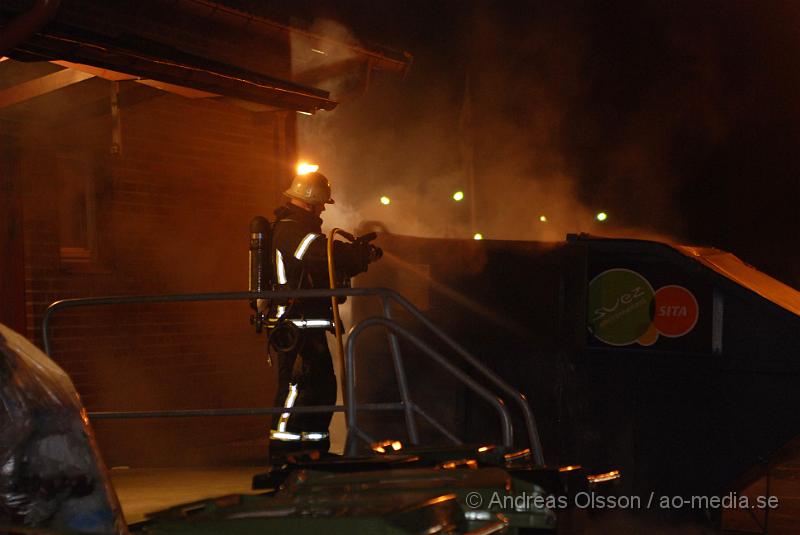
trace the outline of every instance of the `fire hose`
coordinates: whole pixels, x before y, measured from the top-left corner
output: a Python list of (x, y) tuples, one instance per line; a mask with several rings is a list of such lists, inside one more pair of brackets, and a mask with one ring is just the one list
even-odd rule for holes
[[(327, 242), (327, 255), (330, 289), (336, 289), (336, 281), (333, 249), (334, 239), (337, 234), (352, 242), (362, 242), (367, 243), (376, 237), (376, 233), (370, 233), (364, 236), (357, 238), (351, 234), (338, 228), (333, 228), (330, 233)], [(333, 296), (331, 298), (334, 325), (336, 340), (337, 358), (341, 372), (340, 373), (340, 382), (344, 381), (343, 380), (345, 365), (341, 322), (339, 308), (339, 301), (337, 297)], [(370, 262), (381, 258), (382, 254), (382, 249), (370, 245)], [(343, 399), (346, 394), (346, 390), (344, 384), (340, 384), (340, 390), (343, 394)]]
[[(337, 359), (340, 368), (340, 383), (342, 383), (342, 379), (345, 365), (340, 316), (338, 299), (332, 295), (331, 299), (334, 325), (336, 339)], [(337, 233), (353, 242), (354, 237), (350, 234), (338, 228), (333, 228), (330, 233), (327, 243), (327, 255), (330, 289), (336, 289), (336, 282), (333, 248), (334, 239)], [(340, 384), (340, 390), (343, 394), (343, 399), (346, 393), (343, 384)]]

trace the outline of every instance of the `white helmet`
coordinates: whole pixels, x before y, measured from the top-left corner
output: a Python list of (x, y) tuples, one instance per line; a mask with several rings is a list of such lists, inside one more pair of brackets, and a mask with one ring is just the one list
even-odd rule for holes
[(316, 172), (311, 173), (296, 175), (293, 180), (291, 186), (284, 193), (284, 195), (301, 200), (313, 205), (326, 204), (333, 204), (334, 200), (331, 197), (331, 189), (329, 181), (322, 173)]

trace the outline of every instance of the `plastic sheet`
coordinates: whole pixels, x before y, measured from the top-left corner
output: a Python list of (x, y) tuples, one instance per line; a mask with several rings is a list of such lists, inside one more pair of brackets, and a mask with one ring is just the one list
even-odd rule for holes
[(78, 395), (71, 381), (64, 371), (24, 337), (0, 324), (0, 533), (7, 527), (23, 527), (82, 533), (127, 534), (118, 501), (97, 448), (93, 433)]

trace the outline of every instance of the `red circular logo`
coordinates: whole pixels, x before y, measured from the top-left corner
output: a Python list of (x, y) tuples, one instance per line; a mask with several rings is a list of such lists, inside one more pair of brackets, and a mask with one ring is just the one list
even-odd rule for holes
[(668, 337), (679, 337), (685, 335), (693, 329), (698, 319), (698, 304), (693, 294), (684, 287), (670, 284), (659, 289), (654, 293), (655, 309), (654, 324), (659, 333)]

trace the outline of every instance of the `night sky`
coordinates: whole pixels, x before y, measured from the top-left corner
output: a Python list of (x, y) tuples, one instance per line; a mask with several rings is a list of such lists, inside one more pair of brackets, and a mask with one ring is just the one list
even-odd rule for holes
[[(422, 197), (438, 193), (432, 184), (457, 184), (465, 159), (463, 146), (469, 146), (476, 184), (478, 223), (501, 238), (554, 239), (534, 226), (540, 212), (562, 222), (556, 233), (586, 231), (599, 234), (657, 236), (724, 249), (789, 284), (800, 288), (800, 253), (796, 236), (800, 221), (800, 3), (740, 1), (490, 2), (376, 2), (364, 0), (345, 3), (297, 1), (284, 8), (300, 26), (327, 18), (345, 25), (362, 44), (376, 43), (412, 53), (415, 61), (407, 80), (375, 81), (368, 94), (356, 102), (342, 102), (325, 128), (311, 127), (312, 132), (327, 131), (340, 163), (327, 166), (343, 174), (374, 177), (347, 187), (350, 200), (378, 195), (364, 183), (401, 182)], [(601, 209), (610, 214), (606, 227), (586, 220)], [(312, 135), (305, 137), (305, 150), (315, 141)]]

